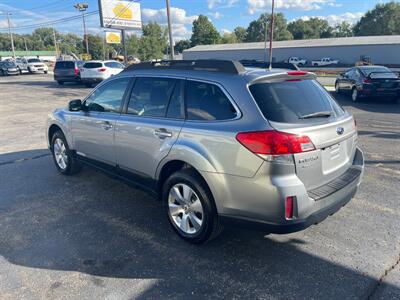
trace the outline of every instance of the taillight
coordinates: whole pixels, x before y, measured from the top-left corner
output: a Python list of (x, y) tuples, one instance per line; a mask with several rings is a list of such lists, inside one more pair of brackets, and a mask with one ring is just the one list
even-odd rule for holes
[(99, 68), (98, 71), (101, 72), (105, 72), (106, 70), (106, 68)]
[(363, 82), (365, 84), (370, 84), (373, 82), (369, 79), (364, 79)]
[(79, 74), (79, 70), (80, 69), (76, 68), (74, 70), (74, 75), (78, 75)]
[(293, 219), (294, 213), (294, 197), (287, 197), (285, 201), (285, 218), (288, 219)]
[(239, 142), (253, 153), (261, 155), (282, 155), (300, 153), (315, 150), (315, 146), (314, 145), (308, 136), (298, 135), (282, 132), (276, 131), (268, 131), (248, 132), (238, 133), (236, 137)]

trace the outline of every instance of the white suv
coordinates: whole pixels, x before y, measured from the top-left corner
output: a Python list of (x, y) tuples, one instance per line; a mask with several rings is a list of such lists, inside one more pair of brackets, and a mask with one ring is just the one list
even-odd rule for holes
[(86, 62), (80, 70), (82, 82), (88, 87), (90, 87), (94, 84), (102, 81), (114, 75), (118, 74), (125, 68), (124, 65), (116, 61), (111, 60), (107, 61), (90, 61)]
[(29, 58), (31, 59), (27, 59), (27, 66), (29, 73), (43, 72), (43, 73), (47, 74), (48, 72), (48, 68), (46, 64), (39, 59), (37, 58)]

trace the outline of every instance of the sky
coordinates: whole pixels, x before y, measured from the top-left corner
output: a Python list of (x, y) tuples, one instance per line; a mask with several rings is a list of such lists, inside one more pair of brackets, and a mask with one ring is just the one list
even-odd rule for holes
[[(240, 26), (247, 27), (251, 21), (258, 18), (261, 13), (270, 12), (271, 0), (170, 0), (174, 39), (178, 40), (186, 38), (190, 38), (193, 21), (201, 14), (208, 16), (220, 33), (232, 32), (235, 27)], [(7, 28), (5, 13), (9, 12), (14, 33), (29, 33), (34, 29), (20, 29), (19, 26), (33, 25), (56, 20), (62, 18), (72, 17), (79, 14), (73, 6), (78, 2), (84, 2), (89, 4), (88, 12), (98, 11), (98, 0), (92, 0), (11, 0), (0, 0), (0, 32), (6, 32)], [(325, 19), (332, 25), (342, 21), (353, 23), (357, 22), (362, 15), (379, 3), (391, 2), (388, 0), (275, 0), (276, 12), (283, 12), (289, 22), (300, 18), (320, 17)], [(166, 26), (166, 17), (165, 0), (138, 0), (141, 4), (143, 22), (155, 21)], [(69, 32), (83, 34), (82, 21), (78, 19), (53, 25), (57, 30), (64, 33)], [(98, 13), (87, 17), (87, 26), (90, 33), (102, 33)]]

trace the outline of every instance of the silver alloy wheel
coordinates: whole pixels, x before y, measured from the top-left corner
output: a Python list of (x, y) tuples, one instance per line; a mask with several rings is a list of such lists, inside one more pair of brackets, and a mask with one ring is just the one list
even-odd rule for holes
[(58, 138), (56, 138), (53, 145), (53, 150), (55, 159), (58, 166), (63, 170), (65, 170), (67, 166), (68, 157), (66, 152), (66, 148), (64, 143), (62, 139)]
[(187, 185), (182, 183), (174, 185), (169, 191), (168, 204), (169, 208), (168, 212), (171, 219), (177, 227), (181, 229), (184, 233), (189, 234), (193, 234), (197, 233), (200, 229), (204, 220), (204, 216), (202, 204), (199, 198), (193, 189)]
[(352, 100), (355, 101), (357, 100), (358, 96), (358, 92), (356, 88), (354, 88), (352, 94)]

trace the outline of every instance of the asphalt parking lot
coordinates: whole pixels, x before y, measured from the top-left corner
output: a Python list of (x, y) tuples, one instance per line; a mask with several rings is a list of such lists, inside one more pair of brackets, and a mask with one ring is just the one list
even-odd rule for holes
[(72, 177), (61, 176), (57, 172), (45, 143), (44, 130), (46, 115), (56, 107), (65, 107), (69, 99), (82, 98), (89, 90), (77, 85), (57, 86), (50, 75), (26, 75), (0, 78), (0, 299), (34, 299), (51, 298), (102, 299), (222, 298), (265, 299), (400, 299), (400, 293), (400, 104), (383, 103), (375, 100), (353, 104), (346, 96), (339, 96), (338, 101), (356, 116), (359, 132), (359, 143), (365, 154), (366, 164), (364, 180), (358, 193), (350, 203), (325, 221), (302, 232), (281, 236), (228, 228), (219, 238), (204, 246), (193, 246), (182, 241), (172, 232), (157, 201), (146, 194), (89, 168)]

